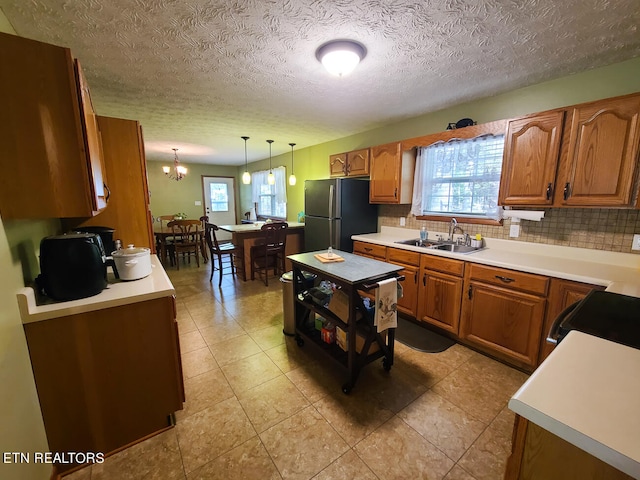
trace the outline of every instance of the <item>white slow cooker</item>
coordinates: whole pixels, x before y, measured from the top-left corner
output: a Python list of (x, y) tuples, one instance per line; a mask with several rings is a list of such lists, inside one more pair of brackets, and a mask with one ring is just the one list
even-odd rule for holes
[(126, 281), (137, 280), (150, 275), (152, 271), (150, 253), (150, 249), (145, 247), (136, 247), (133, 245), (128, 245), (127, 248), (114, 251), (112, 255), (119, 278)]

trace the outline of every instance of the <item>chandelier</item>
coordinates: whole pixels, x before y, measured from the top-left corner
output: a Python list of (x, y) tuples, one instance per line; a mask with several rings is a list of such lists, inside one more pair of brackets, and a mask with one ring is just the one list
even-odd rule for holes
[(187, 168), (181, 165), (178, 158), (177, 153), (178, 149), (173, 147), (174, 155), (174, 160), (173, 173), (170, 166), (163, 166), (162, 168), (165, 175), (174, 180), (179, 181), (184, 178), (187, 173)]

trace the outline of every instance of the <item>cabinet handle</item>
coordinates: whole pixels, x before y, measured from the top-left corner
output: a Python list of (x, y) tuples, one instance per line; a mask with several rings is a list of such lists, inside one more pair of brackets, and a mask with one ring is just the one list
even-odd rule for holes
[(397, 198), (397, 186), (394, 190), (394, 198)]
[(418, 280), (418, 274), (417, 270), (414, 274), (414, 284), (417, 284)]
[(426, 287), (426, 275), (427, 277), (426, 272), (423, 276), (422, 282), (424, 287), (425, 285)]
[(548, 185), (546, 191), (546, 199), (549, 200), (550, 200), (553, 192), (552, 185), (552, 183), (548, 183)]
[(505, 283), (510, 283), (515, 281), (516, 280), (508, 277), (497, 275), (495, 275), (495, 277)]
[(364, 250), (367, 252), (371, 252), (373, 249), (370, 247), (364, 247)]
[(567, 200), (569, 198), (570, 194), (570, 182), (567, 182), (565, 185), (563, 192), (563, 196), (564, 200)]
[(469, 285), (468, 292), (468, 299), (472, 299), (472, 285)]
[(110, 198), (110, 194), (111, 195), (109, 187), (105, 184), (107, 183), (103, 183), (103, 186), (106, 191), (105, 203), (106, 202), (107, 204)]

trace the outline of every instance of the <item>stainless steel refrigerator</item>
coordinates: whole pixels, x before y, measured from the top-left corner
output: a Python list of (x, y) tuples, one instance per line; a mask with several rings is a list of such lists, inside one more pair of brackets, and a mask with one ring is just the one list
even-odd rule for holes
[(376, 204), (369, 204), (369, 180), (354, 178), (335, 178), (337, 179), (311, 180), (305, 180), (305, 251), (325, 250), (330, 246), (336, 249), (352, 253), (353, 247), (352, 235), (377, 232), (378, 222), (378, 209)]

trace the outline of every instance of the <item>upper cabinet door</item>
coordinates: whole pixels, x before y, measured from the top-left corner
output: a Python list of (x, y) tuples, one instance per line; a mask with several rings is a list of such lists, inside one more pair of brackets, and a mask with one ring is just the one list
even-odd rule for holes
[(370, 191), (370, 203), (384, 203), (395, 204), (400, 203), (400, 176), (402, 156), (401, 155), (401, 142), (395, 142), (387, 144), (371, 147)]
[(101, 138), (97, 120), (90, 93), (89, 88), (78, 60), (76, 60), (75, 64), (79, 93), (81, 113), (84, 119), (83, 125), (84, 129), (85, 149), (90, 178), (89, 186), (91, 191), (92, 212), (97, 213), (106, 207), (109, 195), (109, 191), (106, 185), (104, 158)]
[(330, 155), (329, 159), (330, 165), (330, 177), (341, 177), (346, 175), (346, 153), (342, 154)]
[(563, 148), (556, 200), (556, 206), (632, 206), (633, 189), (637, 173), (638, 149), (640, 134), (639, 116), (640, 112), (640, 95), (619, 98), (601, 101), (577, 106), (570, 110), (571, 114), (570, 130), (565, 132), (567, 147)]
[(0, 176), (0, 214), (3, 219), (90, 217), (104, 207), (104, 201), (100, 202), (96, 196), (104, 196), (103, 178), (97, 169), (99, 162), (89, 158), (89, 150), (100, 152), (101, 148), (95, 118), (85, 125), (85, 112), (81, 105), (81, 97), (72, 55), (68, 49), (0, 32), (0, 102), (7, 113), (0, 122), (0, 168), (12, 174)]
[(556, 171), (560, 150), (560, 143), (565, 110), (557, 110), (538, 114), (533, 116), (508, 121), (505, 143), (499, 199), (499, 205), (552, 205), (555, 187)]
[(369, 148), (350, 152), (347, 153), (347, 176), (365, 176), (369, 175), (370, 162), (369, 157)]

